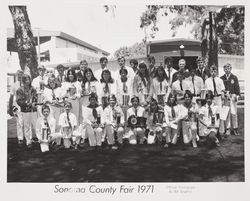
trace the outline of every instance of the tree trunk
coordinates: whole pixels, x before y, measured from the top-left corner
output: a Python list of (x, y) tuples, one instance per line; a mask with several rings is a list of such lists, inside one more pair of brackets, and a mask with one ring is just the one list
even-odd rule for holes
[(30, 20), (29, 20), (26, 8), (26, 6), (9, 6), (9, 9), (12, 15), (15, 31), (15, 40), (19, 58), (19, 61), (21, 68), (24, 72), (25, 73), (30, 75), (32, 79), (36, 77), (38, 75), (37, 66), (38, 66), (37, 59), (37, 54), (35, 46), (35, 42), (31, 28)]

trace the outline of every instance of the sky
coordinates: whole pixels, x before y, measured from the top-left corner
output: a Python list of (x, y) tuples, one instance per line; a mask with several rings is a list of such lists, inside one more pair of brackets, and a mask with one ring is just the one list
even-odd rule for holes
[[(140, 28), (140, 17), (142, 12), (146, 10), (145, 4), (137, 4), (117, 5), (114, 14), (111, 12), (106, 13), (104, 7), (100, 4), (96, 5), (77, 2), (75, 3), (70, 3), (44, 0), (34, 3), (27, 3), (27, 10), (32, 28), (37, 28), (54, 31), (61, 31), (71, 35), (100, 48), (112, 54), (118, 49), (123, 46), (130, 46), (137, 42), (142, 42), (142, 39), (145, 37), (143, 29)], [(157, 34), (155, 39), (151, 40), (163, 40), (171, 38), (172, 33), (170, 29), (168, 17), (164, 17), (159, 20), (160, 31)], [(184, 27), (185, 31), (179, 30), (177, 37), (184, 37), (186, 38), (191, 36)], [(10, 12), (7, 18), (7, 27), (13, 27), (13, 24)]]

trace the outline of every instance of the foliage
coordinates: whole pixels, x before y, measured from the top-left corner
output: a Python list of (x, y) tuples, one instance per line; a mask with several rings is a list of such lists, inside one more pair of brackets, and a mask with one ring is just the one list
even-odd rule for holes
[(142, 43), (136, 43), (131, 46), (127, 47), (129, 46), (120, 47), (118, 50), (115, 51), (114, 56), (116, 58), (121, 57), (119, 56), (130, 57), (136, 57), (145, 56), (146, 54), (146, 46), (145, 44), (141, 42)]
[[(180, 26), (192, 25), (192, 29), (191, 32), (196, 39), (202, 39), (202, 26), (204, 22), (208, 17), (208, 12), (212, 9), (208, 6), (181, 5), (174, 6), (170, 5), (169, 6), (163, 5), (148, 5), (146, 11), (142, 13), (140, 20), (142, 21), (140, 27), (146, 29), (150, 29), (150, 37), (154, 39), (156, 31), (159, 31), (159, 27), (156, 25), (160, 17), (165, 16), (169, 16), (170, 13), (174, 15), (174, 16), (169, 22), (171, 26), (172, 34), (173, 38), (175, 36)], [(239, 7), (221, 8), (219, 5), (216, 9), (220, 11), (215, 14), (216, 29), (219, 45), (219, 53), (230, 54), (244, 55), (244, 15), (245, 11), (244, 7)]]

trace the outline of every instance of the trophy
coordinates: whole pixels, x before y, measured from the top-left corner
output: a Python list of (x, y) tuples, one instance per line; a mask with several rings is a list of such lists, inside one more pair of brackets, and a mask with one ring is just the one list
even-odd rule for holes
[(76, 87), (73, 85), (71, 85), (68, 90), (69, 97), (73, 97), (76, 93)]
[(129, 102), (129, 100), (130, 96), (128, 95), (122, 95), (122, 106), (128, 106)]
[(63, 127), (62, 128), (63, 139), (64, 147), (66, 148), (70, 148), (71, 144), (70, 137), (71, 139), (72, 133), (72, 126), (71, 128), (70, 124), (67, 119), (65, 119), (65, 123)]
[(99, 113), (98, 112), (96, 122), (99, 126), (101, 123), (101, 117)]
[(165, 94), (158, 94), (157, 96), (158, 104), (163, 105), (164, 105), (164, 102)]
[(117, 124), (118, 126), (121, 122), (121, 116), (119, 112), (117, 112), (117, 120), (116, 118), (117, 122)]
[(40, 144), (41, 151), (44, 152), (49, 151), (49, 145), (48, 141), (49, 135), (49, 129), (47, 125), (43, 125), (42, 130), (42, 134), (41, 138), (42, 140)]
[(39, 84), (39, 90), (42, 91), (44, 90), (44, 85), (45, 85), (43, 81), (40, 81)]
[(109, 97), (106, 96), (102, 97), (102, 105), (104, 109), (108, 104), (108, 98)]
[(42, 97), (42, 93), (43, 92), (39, 91), (37, 93), (37, 105), (42, 105), (43, 103)]

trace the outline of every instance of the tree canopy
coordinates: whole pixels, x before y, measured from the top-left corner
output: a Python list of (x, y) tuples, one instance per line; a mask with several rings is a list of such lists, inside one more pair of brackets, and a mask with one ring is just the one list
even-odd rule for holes
[[(192, 26), (191, 32), (196, 39), (202, 39), (202, 35), (204, 30), (202, 30), (205, 21), (207, 20), (209, 11), (211, 11), (211, 6), (182, 5), (148, 5), (146, 10), (142, 14), (140, 19), (141, 23), (140, 28), (146, 28), (150, 30), (149, 37), (154, 38), (156, 32), (160, 30), (157, 24), (161, 16), (168, 16), (171, 12), (174, 16), (169, 22), (171, 26), (172, 34), (173, 38), (176, 34), (180, 26), (184, 26), (188, 24)], [(214, 16), (216, 32), (218, 39), (218, 53), (225, 54), (244, 55), (244, 23), (245, 9), (243, 6), (239, 6), (225, 7), (219, 6), (214, 8), (218, 11)]]
[(116, 58), (121, 57), (119, 56), (130, 57), (138, 57), (145, 56), (146, 54), (146, 45), (142, 42), (140, 43), (136, 43), (131, 46), (127, 46), (121, 47), (117, 50), (115, 51), (114, 56)]

